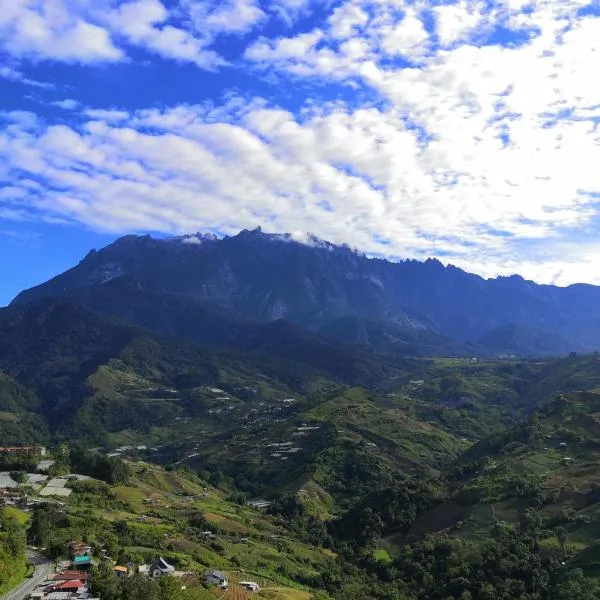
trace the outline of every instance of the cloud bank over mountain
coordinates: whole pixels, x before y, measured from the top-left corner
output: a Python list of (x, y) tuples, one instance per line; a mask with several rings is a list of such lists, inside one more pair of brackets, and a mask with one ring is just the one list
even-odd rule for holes
[(600, 11), (594, 2), (563, 1), (415, 2), (349, 0), (338, 2), (232, 0), (228, 2), (167, 1), (0, 0), (0, 79), (15, 92), (2, 102), (0, 145), (0, 221), (44, 227), (65, 223), (107, 232), (152, 231), (174, 234), (200, 230), (225, 233), (260, 225), (271, 231), (310, 232), (335, 242), (345, 242), (376, 255), (423, 258), (431, 255), (486, 276), (518, 272), (537, 281), (563, 284), (579, 281), (599, 283), (598, 203), (600, 198), (600, 87), (596, 82), (600, 51)]

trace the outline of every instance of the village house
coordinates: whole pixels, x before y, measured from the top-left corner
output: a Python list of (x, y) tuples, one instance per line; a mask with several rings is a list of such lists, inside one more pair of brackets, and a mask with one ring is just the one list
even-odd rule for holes
[(76, 541), (70, 543), (70, 549), (73, 557), (72, 560), (72, 565), (74, 569), (83, 568), (87, 568), (91, 563), (91, 547), (83, 542), (74, 542)]
[(216, 570), (211, 570), (204, 573), (203, 579), (206, 584), (213, 585), (223, 588), (225, 588), (229, 585), (225, 574), (220, 571)]
[(153, 577), (161, 577), (167, 575), (173, 575), (175, 571), (175, 568), (164, 560), (161, 556), (152, 564), (150, 571)]
[(138, 573), (142, 576), (146, 577), (150, 575), (150, 565), (144, 565), (146, 564), (142, 565), (138, 565)]

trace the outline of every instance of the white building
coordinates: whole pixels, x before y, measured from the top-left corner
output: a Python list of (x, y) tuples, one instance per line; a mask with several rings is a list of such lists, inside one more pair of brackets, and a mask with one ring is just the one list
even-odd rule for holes
[(210, 570), (205, 573), (203, 577), (205, 583), (211, 585), (215, 585), (222, 588), (226, 588), (228, 586), (228, 582), (225, 574), (219, 571), (215, 570)]

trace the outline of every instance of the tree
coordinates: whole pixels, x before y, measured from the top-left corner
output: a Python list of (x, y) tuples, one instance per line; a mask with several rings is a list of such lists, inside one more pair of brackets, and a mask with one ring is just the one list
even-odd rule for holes
[(179, 580), (171, 576), (160, 578), (159, 582), (160, 594), (159, 596), (160, 600), (183, 600), (184, 596), (181, 584)]
[(122, 578), (118, 580), (118, 586), (120, 593), (120, 600), (163, 600), (164, 598), (160, 593), (160, 586), (156, 581), (139, 575), (127, 578)]
[(568, 574), (565, 580), (559, 583), (554, 589), (551, 596), (552, 600), (596, 600), (600, 595), (600, 585), (597, 580), (586, 578), (580, 569), (575, 569)]
[(22, 484), (27, 483), (28, 479), (27, 473), (23, 471), (12, 471), (14, 472), (10, 472), (10, 476), (13, 480), (19, 484)]
[(92, 567), (91, 574), (91, 588), (94, 595), (98, 596), (104, 600), (120, 600), (120, 596), (117, 581), (110, 565), (106, 563), (101, 563), (99, 567)]
[(28, 540), (32, 545), (41, 546), (47, 546), (50, 540), (50, 535), (53, 529), (53, 522), (49, 509), (45, 507), (39, 507), (34, 510), (27, 534)]
[(442, 378), (440, 382), (440, 390), (445, 394), (461, 394), (464, 390), (464, 380), (460, 376), (456, 375), (449, 375), (449, 376)]

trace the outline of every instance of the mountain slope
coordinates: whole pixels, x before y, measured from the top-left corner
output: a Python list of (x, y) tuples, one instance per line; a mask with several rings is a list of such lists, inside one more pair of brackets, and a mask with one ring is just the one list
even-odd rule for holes
[(46, 423), (36, 412), (39, 408), (39, 400), (33, 391), (20, 384), (0, 370), (0, 446), (8, 446), (22, 443), (24, 441), (40, 443), (45, 443), (49, 437), (49, 433)]
[[(336, 331), (334, 322), (349, 316), (381, 323), (380, 328), (396, 328), (475, 343), (482, 339), (492, 351), (519, 353), (587, 351), (600, 346), (600, 289), (586, 284), (562, 288), (535, 284), (517, 276), (486, 280), (435, 260), (394, 262), (368, 258), (349, 249), (311, 238), (309, 243), (297, 243), (288, 235), (271, 235), (255, 229), (222, 239), (201, 235), (162, 240), (144, 236), (128, 236), (101, 250), (91, 252), (76, 267), (42, 285), (21, 293), (13, 302), (21, 305), (47, 296), (73, 300), (169, 334), (183, 335), (205, 343), (215, 338), (207, 324), (212, 319), (270, 322), (281, 318), (306, 328)], [(422, 343), (417, 337), (419, 353), (431, 343), (433, 351), (453, 345), (431, 336)], [(235, 335), (218, 340), (222, 346), (236, 347)]]
[[(240, 345), (252, 349), (253, 355), (216, 351), (174, 338), (163, 337), (134, 325), (98, 314), (83, 306), (49, 300), (0, 310), (0, 367), (8, 377), (5, 382), (0, 378), (0, 411), (41, 413), (54, 430), (69, 431), (71, 436), (86, 435), (97, 425), (102, 431), (116, 431), (130, 427), (139, 429), (161, 419), (170, 422), (176, 417), (195, 410), (193, 402), (206, 400), (192, 392), (199, 387), (255, 389), (259, 399), (279, 395), (304, 394), (331, 383), (377, 385), (382, 379), (400, 373), (400, 366), (354, 347), (331, 341), (286, 323), (250, 324), (240, 335)], [(16, 381), (26, 388), (20, 395), (15, 392)]]
[(400, 357), (407, 356), (471, 356), (486, 353), (486, 346), (470, 343), (440, 335), (426, 329), (400, 325), (395, 322), (368, 319), (354, 316), (346, 316), (333, 321), (320, 328), (318, 332), (345, 342), (370, 347), (387, 355)]

